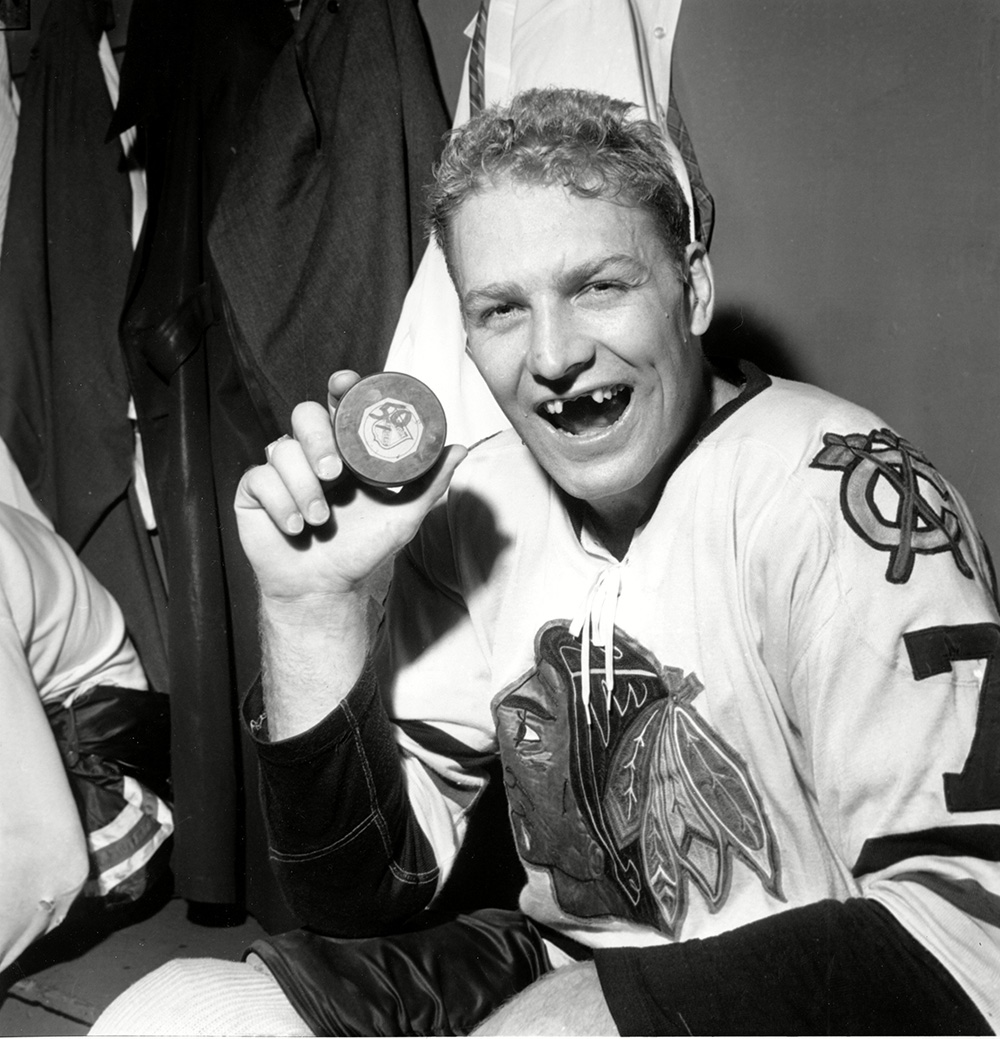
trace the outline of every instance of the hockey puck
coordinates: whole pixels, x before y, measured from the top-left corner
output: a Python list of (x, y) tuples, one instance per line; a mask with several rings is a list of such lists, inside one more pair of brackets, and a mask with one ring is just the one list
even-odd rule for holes
[(345, 464), (360, 480), (373, 485), (387, 487), (403, 485), (419, 478), (434, 466), (445, 446), (446, 418), (442, 405), (429, 387), (416, 378), (397, 372), (384, 372), (364, 378), (352, 387), (340, 401), (334, 416), (334, 434), (338, 449)]

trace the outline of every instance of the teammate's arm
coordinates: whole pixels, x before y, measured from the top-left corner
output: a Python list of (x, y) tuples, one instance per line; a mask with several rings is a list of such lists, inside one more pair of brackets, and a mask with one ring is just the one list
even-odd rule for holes
[(9, 621), (0, 617), (0, 714), (0, 758), (4, 763), (4, 778), (0, 788), (0, 971), (10, 965), (28, 945), (60, 923), (85, 882), (89, 867), (84, 831), (57, 745), (26, 661), (23, 648)]

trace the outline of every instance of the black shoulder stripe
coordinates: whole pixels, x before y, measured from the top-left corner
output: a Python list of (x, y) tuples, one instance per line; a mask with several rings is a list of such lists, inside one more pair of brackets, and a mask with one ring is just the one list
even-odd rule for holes
[(966, 826), (941, 827), (905, 834), (895, 834), (866, 840), (851, 873), (857, 878), (886, 868), (912, 857), (922, 855), (936, 855), (952, 857), (971, 857), (995, 862), (1000, 861), (1000, 825), (970, 825)]

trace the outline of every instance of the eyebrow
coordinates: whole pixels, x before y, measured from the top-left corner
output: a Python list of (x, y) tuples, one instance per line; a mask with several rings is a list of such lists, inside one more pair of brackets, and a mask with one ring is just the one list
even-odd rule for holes
[(521, 296), (521, 288), (514, 282), (496, 282), (478, 289), (471, 290), (461, 297), (461, 309), (466, 316), (470, 315), (481, 306)]
[[(616, 269), (625, 276), (640, 280), (648, 274), (649, 266), (627, 253), (618, 253), (598, 258), (581, 264), (565, 272), (559, 279), (560, 287), (572, 286), (609, 273), (609, 269)], [(460, 298), (463, 314), (471, 315), (479, 306), (519, 297), (524, 291), (517, 282), (495, 282), (467, 292)]]

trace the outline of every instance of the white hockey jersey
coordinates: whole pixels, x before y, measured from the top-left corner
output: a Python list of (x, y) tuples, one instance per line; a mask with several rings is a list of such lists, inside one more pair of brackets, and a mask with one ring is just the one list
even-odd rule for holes
[(445, 872), (463, 833), (465, 815), (483, 780), (476, 766), (499, 749), (517, 846), (529, 878), (520, 901), (525, 912), (592, 946), (654, 943), (711, 936), (782, 910), (828, 898), (863, 896), (879, 901), (953, 973), (995, 1029), (1000, 1020), (1000, 628), (988, 556), (963, 501), (923, 455), (871, 413), (817, 389), (752, 372), (741, 396), (718, 413), (668, 481), (658, 506), (620, 563), (574, 521), (564, 499), (511, 431), (474, 449), (457, 473), (450, 491), (397, 564), (380, 682), (406, 763), (411, 802)]

